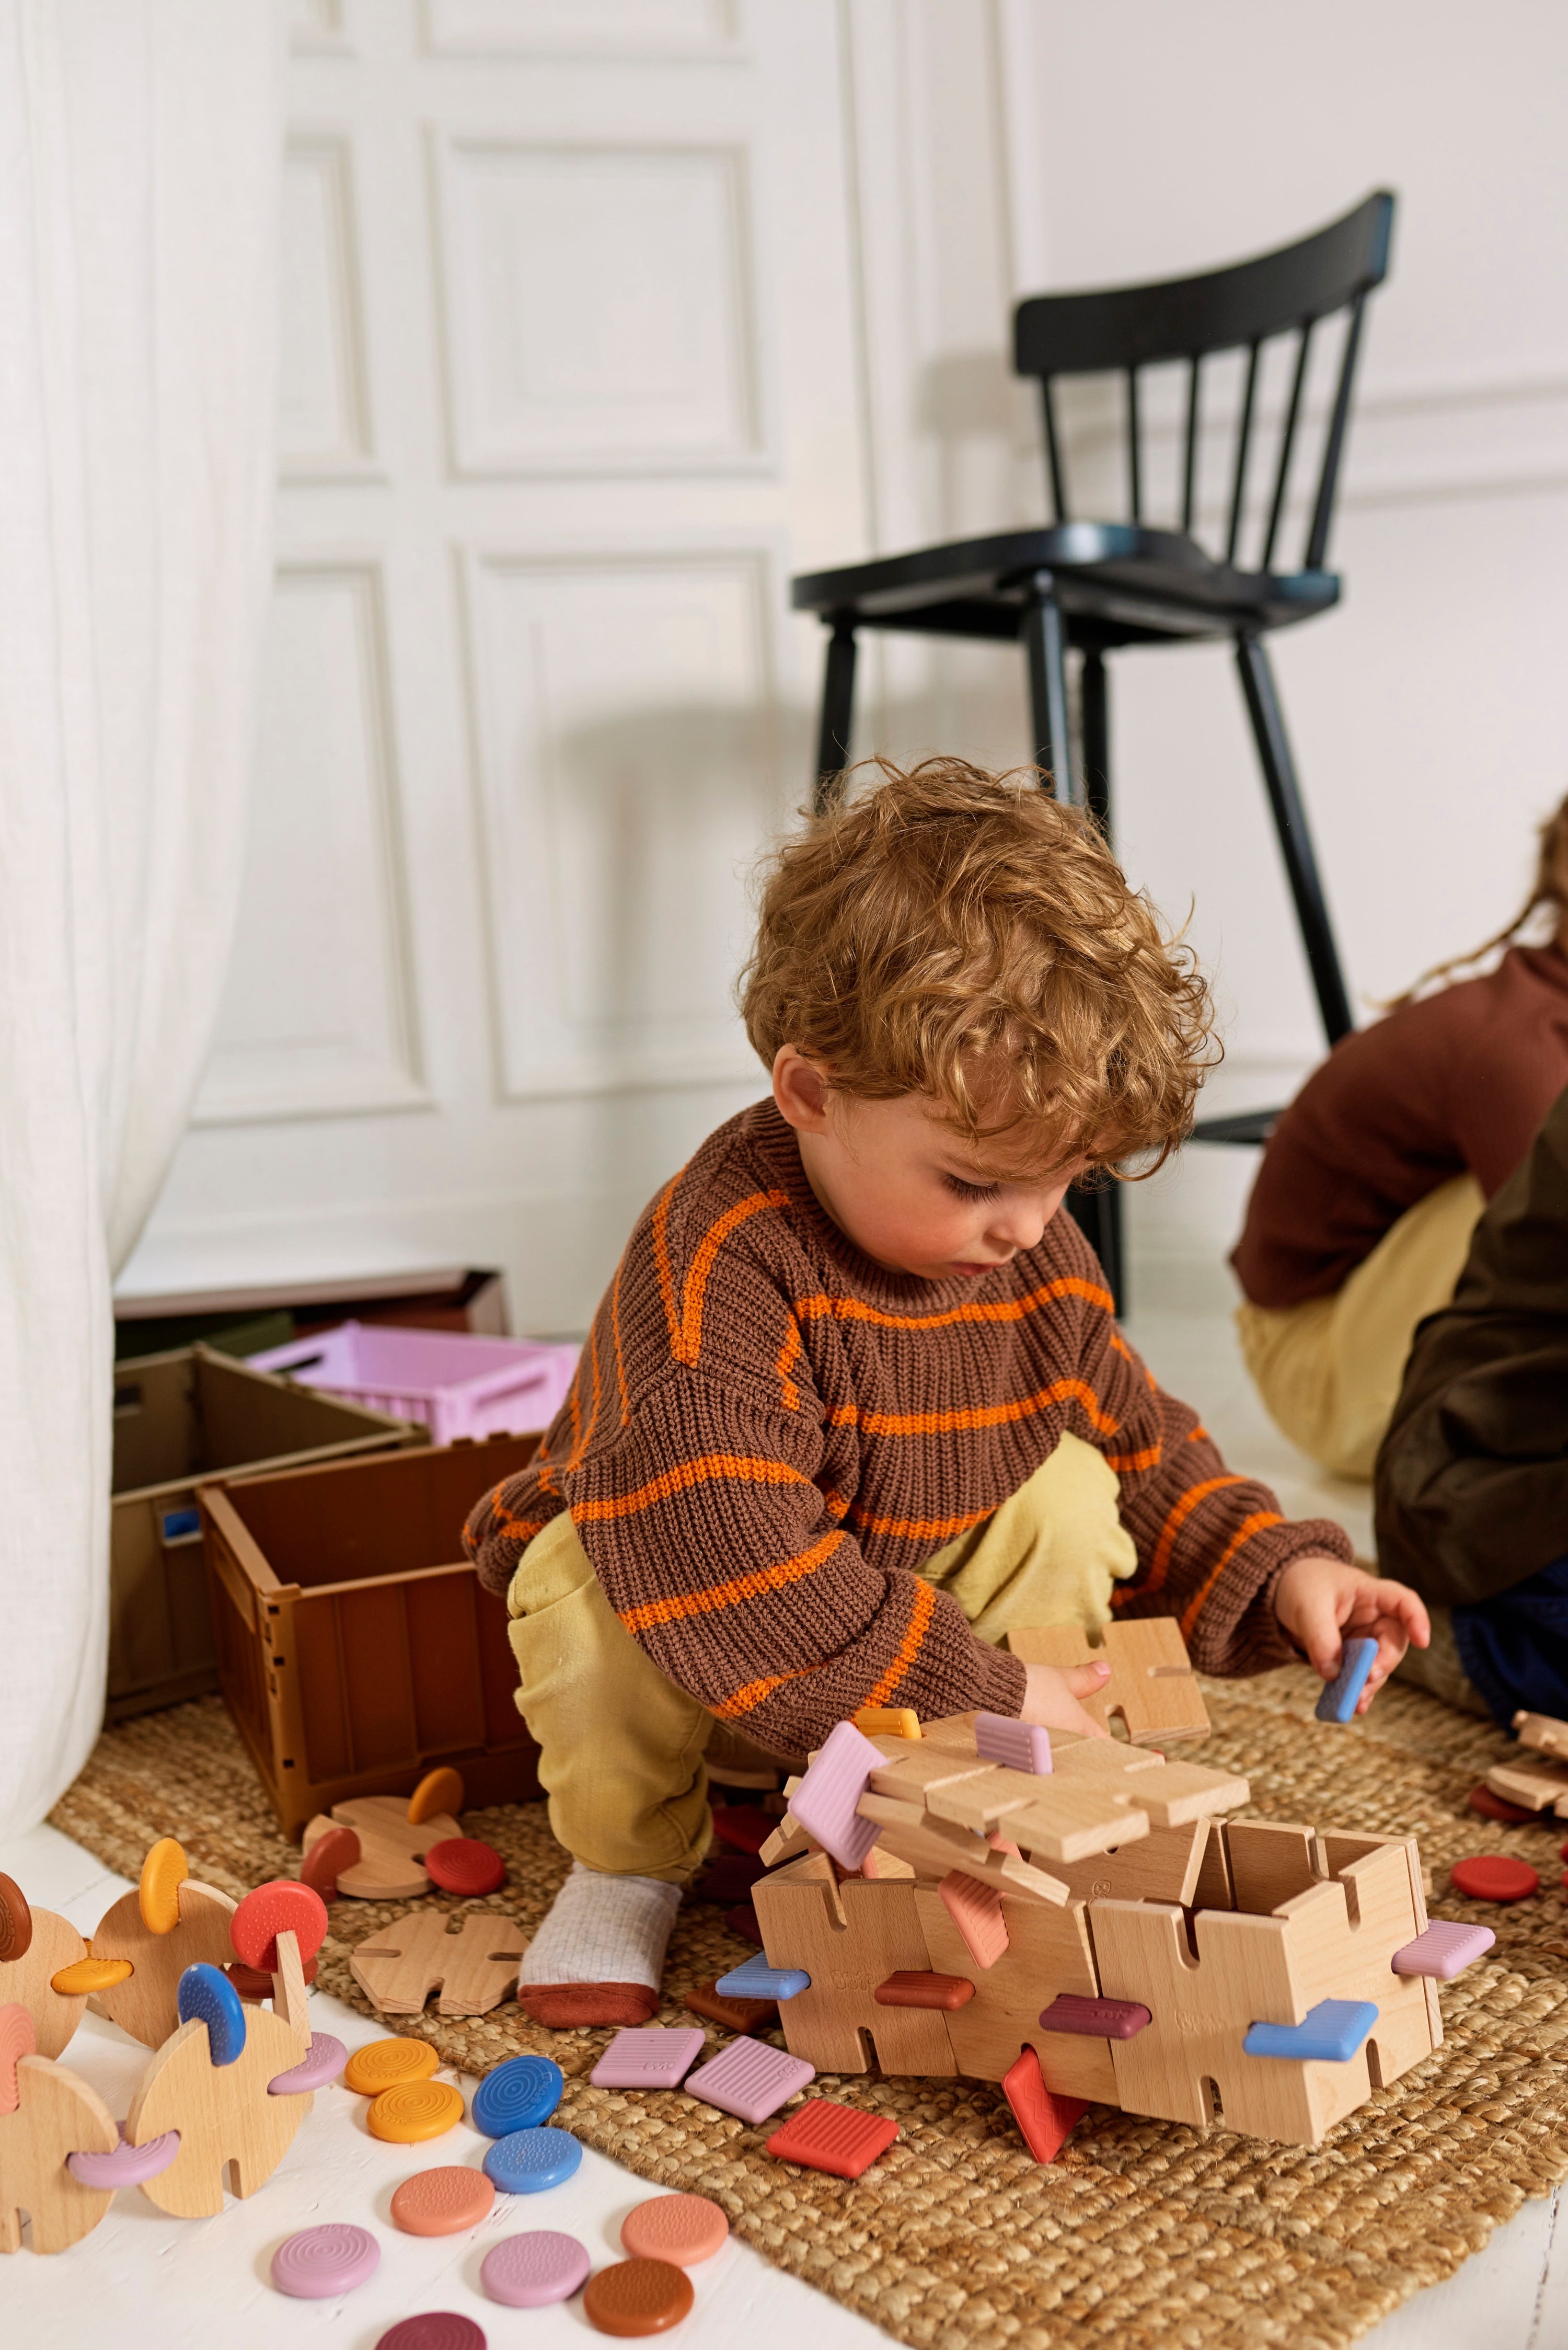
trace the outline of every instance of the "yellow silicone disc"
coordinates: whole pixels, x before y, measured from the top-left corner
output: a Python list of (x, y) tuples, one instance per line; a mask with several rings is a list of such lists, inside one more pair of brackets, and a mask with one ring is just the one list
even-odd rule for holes
[(106, 1991), (130, 1979), (135, 1970), (130, 1960), (99, 1959), (89, 1956), (61, 1970), (50, 1978), (50, 1988), (56, 1993), (68, 1997), (84, 1997)]
[(146, 1855), (139, 1886), (139, 1906), (141, 1918), (148, 1930), (159, 1936), (171, 1931), (180, 1924), (179, 1887), (188, 1875), (187, 1858), (178, 1841), (166, 1836), (154, 1843)]
[(429, 2078), (397, 2084), (373, 2097), (367, 2116), (369, 2132), (379, 2139), (395, 2143), (416, 2143), (441, 2136), (464, 2118), (464, 2103), (459, 2089)]
[(436, 2050), (425, 2041), (411, 2038), (393, 2037), (369, 2043), (353, 2053), (342, 2075), (343, 2085), (372, 2099), (393, 2086), (422, 2082), (434, 2074), (441, 2061)]
[(421, 1779), (410, 1798), (407, 1815), (410, 1824), (419, 1825), (442, 1814), (457, 1817), (462, 1809), (465, 1794), (464, 1783), (460, 1773), (449, 1765), (430, 1772)]

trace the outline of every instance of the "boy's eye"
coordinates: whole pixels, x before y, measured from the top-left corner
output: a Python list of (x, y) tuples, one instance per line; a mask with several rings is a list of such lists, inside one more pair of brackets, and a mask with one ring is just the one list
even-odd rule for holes
[(981, 1184), (971, 1183), (952, 1174), (944, 1172), (942, 1180), (950, 1191), (961, 1199), (971, 1201), (981, 1202), (992, 1200), (998, 1195), (1001, 1186), (995, 1182)]

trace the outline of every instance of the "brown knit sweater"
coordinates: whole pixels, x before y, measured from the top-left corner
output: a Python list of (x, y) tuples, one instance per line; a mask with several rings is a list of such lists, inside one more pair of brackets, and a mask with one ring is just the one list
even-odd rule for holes
[(487, 1587), (504, 1593), (527, 1541), (566, 1508), (613, 1608), (664, 1674), (706, 1707), (780, 1753), (801, 1754), (863, 1705), (903, 1704), (931, 1719), (978, 1707), (1016, 1715), (1025, 1689), (1023, 1663), (975, 1638), (956, 1601), (909, 1571), (1015, 1492), (1069, 1430), (1100, 1449), (1120, 1479), (1122, 1521), (1137, 1547), (1138, 1571), (1114, 1596), (1127, 1615), (1175, 1614), (1200, 1669), (1232, 1674), (1261, 1670), (1292, 1655), (1269, 1603), (1282, 1567), (1308, 1551), (1351, 1556), (1344, 1531), (1325, 1521), (1285, 1523), (1266, 1488), (1229, 1472), (1190, 1409), (1161, 1392), (1116, 1330), (1101, 1270), (1075, 1222), (1059, 1211), (1038, 1246), (978, 1280), (929, 1283), (888, 1273), (857, 1252), (815, 1202), (791, 1129), (767, 1100), (721, 1127), (639, 1220), (593, 1326), (572, 1391), (534, 1462), (475, 1506), (464, 1539)]

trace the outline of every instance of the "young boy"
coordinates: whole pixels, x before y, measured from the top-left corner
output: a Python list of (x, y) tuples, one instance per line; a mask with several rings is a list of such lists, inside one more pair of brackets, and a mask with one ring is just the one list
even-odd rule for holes
[(644, 1212), (596, 1319), (571, 1395), (532, 1465), (475, 1507), (465, 1537), (486, 1586), (508, 1596), (523, 1711), (538, 1743), (553, 1830), (576, 1864), (524, 1962), (520, 2003), (545, 2025), (642, 2022), (653, 2012), (673, 1915), (709, 1836), (704, 1749), (717, 1721), (779, 1756), (799, 1758), (862, 1706), (903, 1705), (931, 1720), (977, 1707), (1076, 1731), (1106, 1669), (1027, 1667), (999, 1644), (1012, 1626), (1174, 1614), (1200, 1670), (1244, 1675), (1303, 1654), (1331, 1677), (1348, 1630), (1379, 1638), (1366, 1700), (1428, 1625), (1414, 1593), (1356, 1570), (1345, 1534), (1327, 1521), (1285, 1523), (1265, 1488), (1228, 1472), (1193, 1412), (1161, 1392), (1117, 1332), (1099, 1265), (1062, 1201), (1071, 1180), (1139, 1153), (1161, 1161), (1185, 1133), (1210, 1049), (1208, 991), (1085, 820), (1041, 792), (1033, 775), (998, 780), (956, 760), (929, 760), (816, 822), (771, 860), (742, 1002), (750, 1038), (773, 1075), (772, 1097), (721, 1127)]

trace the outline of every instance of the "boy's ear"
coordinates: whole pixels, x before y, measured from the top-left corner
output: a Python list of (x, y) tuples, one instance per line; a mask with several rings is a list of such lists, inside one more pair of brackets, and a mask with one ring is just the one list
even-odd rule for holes
[(790, 1043), (781, 1046), (774, 1057), (772, 1076), (774, 1099), (782, 1116), (796, 1131), (816, 1133), (828, 1131), (830, 1090), (820, 1066)]

